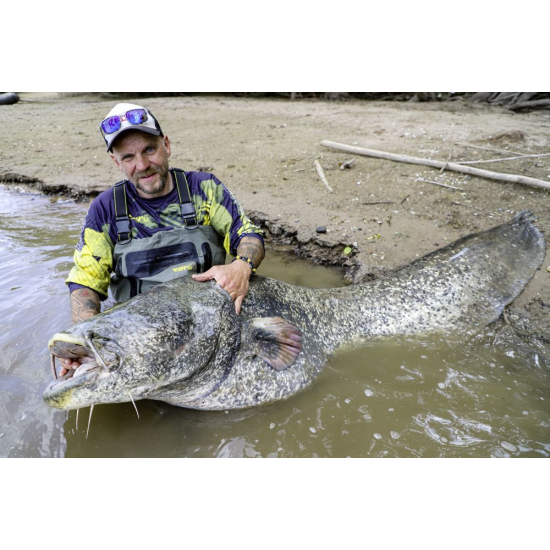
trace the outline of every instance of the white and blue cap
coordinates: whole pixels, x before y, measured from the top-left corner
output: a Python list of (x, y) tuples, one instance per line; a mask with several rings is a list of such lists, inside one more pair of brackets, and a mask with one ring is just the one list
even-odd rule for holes
[(107, 146), (107, 152), (111, 152), (114, 141), (123, 133), (131, 130), (140, 131), (157, 136), (162, 136), (164, 135), (157, 120), (149, 110), (141, 106), (128, 103), (119, 103), (110, 111), (104, 120), (100, 123), (99, 128)]

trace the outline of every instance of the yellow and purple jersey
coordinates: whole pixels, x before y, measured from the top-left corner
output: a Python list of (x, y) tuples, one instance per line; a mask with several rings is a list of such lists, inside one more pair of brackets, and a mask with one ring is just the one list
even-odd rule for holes
[[(113, 189), (108, 189), (95, 198), (88, 211), (74, 255), (75, 266), (71, 270), (66, 281), (71, 292), (77, 288), (84, 287), (95, 290), (102, 300), (106, 298), (113, 268), (113, 253), (117, 238), (117, 231)], [(210, 173), (190, 171), (185, 173), (199, 225), (210, 225), (225, 238), (224, 245), (227, 253), (235, 256), (241, 239), (244, 235), (258, 238), (263, 243), (263, 232), (245, 215), (241, 206), (220, 180)], [(149, 237), (158, 232), (184, 227), (178, 195), (176, 187), (166, 196), (148, 199), (139, 196), (133, 184), (129, 183), (125, 186), (128, 215), (131, 222), (132, 238), (137, 239)]]

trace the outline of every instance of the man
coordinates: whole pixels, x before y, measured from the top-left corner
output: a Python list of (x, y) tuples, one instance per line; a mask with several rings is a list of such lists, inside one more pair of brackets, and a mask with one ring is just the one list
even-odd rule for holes
[[(264, 244), (262, 233), (245, 215), (238, 202), (213, 174), (169, 169), (168, 160), (171, 155), (171, 141), (163, 133), (158, 122), (149, 110), (137, 105), (122, 103), (115, 106), (99, 126), (112, 159), (123, 173), (126, 179), (98, 196), (90, 206), (74, 256), (75, 264), (65, 282), (69, 285), (72, 320), (76, 323), (100, 313), (100, 302), (106, 299), (109, 286), (116, 301), (123, 302), (157, 284), (182, 276), (191, 275), (197, 281), (214, 280), (234, 299), (237, 314), (248, 291), (249, 280), (264, 258)], [(61, 375), (79, 366), (79, 362), (63, 359)], [(225, 265), (226, 252), (236, 256), (231, 264)]]

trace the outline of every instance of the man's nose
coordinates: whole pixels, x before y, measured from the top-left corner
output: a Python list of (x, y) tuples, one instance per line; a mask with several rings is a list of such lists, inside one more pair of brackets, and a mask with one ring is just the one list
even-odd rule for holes
[(150, 163), (149, 159), (145, 156), (141, 155), (137, 155), (136, 160), (136, 167), (139, 171), (143, 171), (147, 169), (149, 167)]

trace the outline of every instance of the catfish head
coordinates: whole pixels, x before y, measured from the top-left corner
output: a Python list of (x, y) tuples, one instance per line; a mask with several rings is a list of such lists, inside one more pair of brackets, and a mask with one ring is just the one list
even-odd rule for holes
[[(185, 278), (155, 287), (125, 303), (54, 335), (49, 343), (55, 379), (44, 391), (43, 398), (48, 405), (65, 410), (77, 409), (101, 403), (118, 403), (147, 398), (164, 400), (165, 396), (175, 391), (181, 396), (190, 400), (198, 398), (226, 376), (240, 344), (241, 326), (231, 298), (217, 285), (198, 282)], [(79, 359), (80, 367), (57, 379), (54, 357)]]

